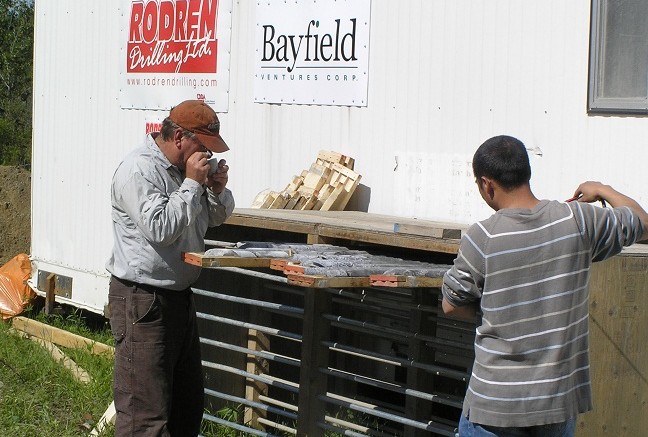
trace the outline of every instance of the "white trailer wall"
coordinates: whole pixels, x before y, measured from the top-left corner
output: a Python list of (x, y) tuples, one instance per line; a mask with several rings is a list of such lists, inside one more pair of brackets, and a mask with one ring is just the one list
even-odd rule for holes
[[(230, 183), (239, 207), (249, 207), (256, 194), (266, 188), (282, 190), (294, 175), (309, 167), (320, 149), (335, 150), (354, 157), (364, 185), (370, 189), (368, 212), (470, 224), (490, 214), (475, 189), (469, 163), (475, 148), (490, 136), (507, 133), (521, 138), (532, 151), (533, 187), (538, 197), (567, 199), (580, 182), (587, 179), (603, 180), (648, 205), (642, 174), (648, 125), (643, 118), (587, 116), (587, 97), (590, 2), (555, 0), (524, 2), (516, 0), (373, 0), (371, 7), (368, 107), (348, 107), (253, 104), (256, 1), (240, 0), (233, 3), (229, 111), (221, 116), (222, 134), (232, 149), (225, 156), (230, 166)], [(112, 173), (121, 158), (141, 141), (143, 122), (166, 115), (160, 111), (120, 110), (118, 89), (120, 32), (118, 2), (79, 0), (36, 1), (32, 217), (32, 255), (36, 268), (74, 278), (74, 290), (70, 302), (100, 313), (107, 298), (107, 274), (103, 268), (112, 244), (109, 190)]]

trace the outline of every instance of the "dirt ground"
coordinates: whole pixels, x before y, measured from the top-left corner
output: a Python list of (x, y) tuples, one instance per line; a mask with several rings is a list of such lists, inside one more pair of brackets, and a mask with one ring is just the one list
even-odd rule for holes
[(20, 167), (7, 166), (0, 166), (0, 267), (15, 256), (21, 253), (30, 254), (31, 210), (31, 172)]

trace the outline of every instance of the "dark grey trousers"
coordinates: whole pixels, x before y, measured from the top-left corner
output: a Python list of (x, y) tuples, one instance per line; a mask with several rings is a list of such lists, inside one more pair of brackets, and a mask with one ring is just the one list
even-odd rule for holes
[(116, 411), (115, 437), (145, 436), (150, 437), (193, 437), (198, 435), (203, 411), (203, 379), (200, 352), (200, 346), (192, 290), (175, 291), (124, 281), (113, 276), (110, 281), (109, 296), (111, 329), (116, 342), (113, 388)]

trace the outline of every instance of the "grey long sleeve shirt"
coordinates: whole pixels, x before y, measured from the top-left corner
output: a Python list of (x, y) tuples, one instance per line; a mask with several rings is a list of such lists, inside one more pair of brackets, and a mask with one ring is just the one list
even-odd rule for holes
[(217, 195), (194, 180), (184, 177), (178, 168), (172, 165), (155, 143), (152, 136), (148, 134), (145, 145), (131, 152), (118, 167), (113, 177), (111, 193), (114, 244), (112, 255), (106, 265), (106, 269), (115, 276), (127, 280), (174, 290), (184, 290), (198, 278), (201, 268), (185, 263), (181, 258), (182, 252), (204, 252), (204, 238), (207, 228), (222, 224), (233, 212), (234, 200), (231, 191), (227, 189)]
[(620, 252), (623, 247), (634, 243), (641, 238), (643, 231), (641, 220), (630, 208), (601, 208), (581, 202), (565, 203), (543, 200), (534, 209), (501, 209), (488, 219), (473, 225), (462, 239), (459, 253), (452, 268), (445, 275), (442, 290), (444, 297), (456, 307), (479, 301), (483, 317), (475, 335), (475, 359), (462, 413), (474, 423), (502, 427), (524, 427), (563, 422), (593, 408), (589, 366), (588, 320), (590, 268), (593, 262), (606, 259)]

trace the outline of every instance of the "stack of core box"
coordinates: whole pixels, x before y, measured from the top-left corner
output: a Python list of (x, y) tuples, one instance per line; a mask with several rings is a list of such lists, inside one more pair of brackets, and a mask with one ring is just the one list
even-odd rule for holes
[(315, 162), (310, 166), (309, 170), (305, 170), (298, 176), (294, 176), (292, 181), (280, 192), (265, 190), (257, 195), (251, 208), (271, 209), (342, 211), (345, 207), (359, 183), (362, 176), (353, 171), (354, 159), (333, 151), (320, 151)]

